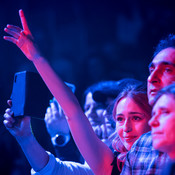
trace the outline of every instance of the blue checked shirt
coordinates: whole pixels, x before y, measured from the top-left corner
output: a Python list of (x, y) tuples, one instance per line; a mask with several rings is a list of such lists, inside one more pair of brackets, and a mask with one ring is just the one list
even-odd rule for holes
[(165, 153), (159, 152), (159, 151), (154, 149), (152, 145), (152, 141), (151, 132), (149, 132), (147, 133), (142, 135), (133, 145), (131, 149), (128, 153), (126, 157), (126, 160), (124, 166), (122, 170), (121, 175), (132, 175), (130, 174), (137, 175), (159, 175), (167, 162), (171, 160), (170, 159), (169, 156)]

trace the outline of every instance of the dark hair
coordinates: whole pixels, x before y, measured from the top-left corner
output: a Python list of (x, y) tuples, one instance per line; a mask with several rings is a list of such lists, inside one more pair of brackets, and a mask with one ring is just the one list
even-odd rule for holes
[[(84, 91), (82, 104), (84, 105), (87, 94), (91, 92), (92, 94), (93, 100), (97, 102), (102, 103), (103, 103), (105, 108), (106, 107), (109, 105), (108, 100), (108, 98), (110, 98), (114, 100), (118, 95), (124, 89), (129, 86), (141, 85), (144, 83), (140, 81), (133, 78), (124, 78), (117, 81), (107, 80), (109, 81), (101, 81), (90, 86)], [(112, 115), (112, 110), (111, 113)], [(146, 83), (145, 84), (146, 86)], [(113, 109), (113, 106), (112, 107)]]
[[(108, 104), (106, 104), (107, 97), (110, 97), (114, 99), (117, 97), (118, 93), (119, 93), (117, 88), (118, 86), (118, 81), (115, 81), (110, 80), (106, 81), (101, 81), (90, 86), (84, 91), (83, 95), (83, 99), (82, 104), (84, 105), (86, 97), (88, 93), (92, 93), (94, 101), (102, 103), (107, 107)], [(96, 97), (98, 98), (94, 98), (94, 94), (99, 95), (101, 95)], [(98, 92), (98, 94), (95, 93)]]
[(158, 44), (155, 49), (153, 56), (154, 57), (161, 51), (164, 49), (171, 47), (171, 48), (175, 48), (175, 35), (173, 34), (169, 34), (168, 36), (160, 40)]
[(153, 106), (154, 106), (158, 99), (163, 95), (172, 95), (175, 99), (175, 83), (170, 85), (169, 85), (161, 89), (157, 94), (154, 101)]
[(118, 87), (120, 90), (121, 91), (122, 91), (126, 88), (140, 86), (145, 86), (146, 88), (146, 83), (143, 82), (135, 79), (133, 78), (124, 78), (118, 81), (119, 83)]

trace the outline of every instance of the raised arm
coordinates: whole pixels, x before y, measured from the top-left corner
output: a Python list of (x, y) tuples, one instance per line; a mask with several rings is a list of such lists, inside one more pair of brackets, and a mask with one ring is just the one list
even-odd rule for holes
[[(19, 15), (21, 20), (22, 26), (22, 30), (20, 27), (8, 24), (6, 28), (4, 30), (5, 32), (11, 35), (12, 36), (4, 36), (4, 39), (13, 43), (17, 45), (27, 58), (32, 61), (43, 79), (48, 87), (64, 110), (65, 114), (69, 117), (70, 111), (74, 111), (72, 113), (76, 113), (76, 110), (81, 107), (79, 107), (79, 104), (77, 100), (71, 91), (59, 78), (50, 66), (45, 58), (43, 58), (39, 51), (32, 35), (27, 24), (26, 18), (25, 18), (23, 10), (19, 10)], [(64, 93), (61, 95), (58, 93), (60, 92)], [(71, 109), (67, 108), (71, 107)]]
[(34, 42), (33, 37), (28, 27), (26, 19), (22, 10), (20, 10), (19, 13), (23, 29), (15, 26), (9, 25), (8, 24), (4, 31), (11, 35), (11, 37), (5, 35), (4, 39), (14, 43), (18, 46), (28, 59), (32, 61), (42, 78), (53, 95), (61, 106), (67, 118), (72, 134), (77, 145), (80, 151), (94, 172), (101, 175), (100, 171), (105, 173), (110, 175), (112, 167), (110, 165), (113, 160), (113, 154), (111, 150), (102, 142), (98, 139), (93, 130), (87, 118), (81, 108), (76, 97), (72, 92), (56, 74), (48, 63), (46, 59), (42, 56), (38, 50), (36, 45)]

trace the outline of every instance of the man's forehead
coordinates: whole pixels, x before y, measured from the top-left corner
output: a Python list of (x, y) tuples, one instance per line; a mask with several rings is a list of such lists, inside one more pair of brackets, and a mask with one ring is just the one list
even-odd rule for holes
[(169, 65), (175, 67), (175, 63), (168, 61), (157, 61), (159, 62), (154, 61), (156, 62), (151, 62), (148, 67), (150, 68), (151, 67), (155, 67), (159, 65), (159, 66), (163, 65), (161, 66), (165, 65), (163, 66)]
[(161, 51), (154, 57), (152, 61), (149, 65), (149, 67), (159, 65), (159, 64), (166, 65), (175, 65), (175, 48), (167, 48)]

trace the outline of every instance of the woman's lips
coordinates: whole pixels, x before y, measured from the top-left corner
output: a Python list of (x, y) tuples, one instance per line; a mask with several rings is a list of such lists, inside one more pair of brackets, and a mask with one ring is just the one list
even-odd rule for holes
[(128, 142), (132, 142), (136, 140), (137, 140), (137, 136), (128, 136), (123, 138), (126, 140), (124, 141)]

